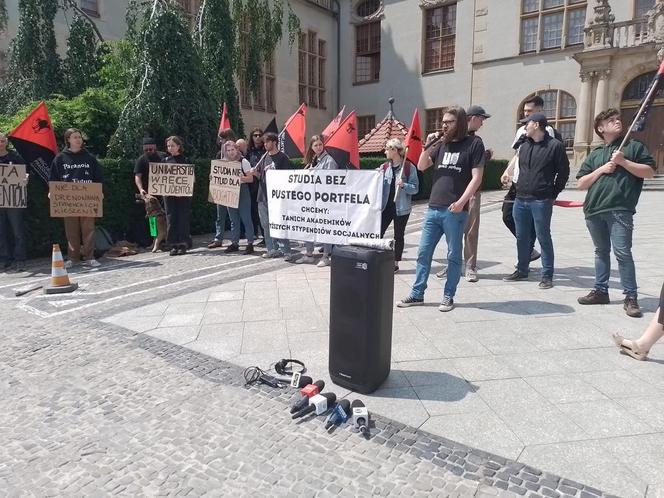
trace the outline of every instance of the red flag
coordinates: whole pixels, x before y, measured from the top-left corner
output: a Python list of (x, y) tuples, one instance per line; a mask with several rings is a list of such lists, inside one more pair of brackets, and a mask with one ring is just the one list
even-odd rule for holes
[(416, 108), (414, 112), (409, 130), (405, 140), (405, 145), (408, 149), (407, 155), (406, 159), (416, 165), (418, 162), (423, 147), (421, 129), (418, 109)]
[(354, 111), (347, 116), (334, 133), (325, 144), (325, 149), (336, 162), (339, 168), (343, 168), (352, 167), (358, 169), (360, 168), (358, 137), (356, 112)]
[(222, 114), (219, 126), (218, 133), (221, 133), (221, 131), (226, 129), (230, 129), (232, 128), (230, 120), (228, 117), (227, 112), (227, 105), (224, 101), (223, 107)]
[(324, 142), (336, 131), (343, 120), (343, 116), (345, 109), (345, 104), (338, 114), (326, 127), (321, 134)]
[(583, 207), (583, 201), (558, 200), (554, 200), (554, 205), (562, 207), (571, 208), (579, 207)]
[(48, 110), (44, 102), (40, 103), (8, 136), (9, 139), (30, 168), (46, 183), (48, 183), (51, 163), (58, 151), (56, 140)]
[(306, 142), (306, 104), (302, 103), (298, 109), (286, 122), (283, 129), (279, 135), (279, 149), (283, 152), (290, 158), (300, 158), (304, 157)]

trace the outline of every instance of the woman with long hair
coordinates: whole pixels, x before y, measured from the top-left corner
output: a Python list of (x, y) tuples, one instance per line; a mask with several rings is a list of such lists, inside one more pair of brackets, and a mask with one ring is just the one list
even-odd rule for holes
[(398, 271), (403, 252), (405, 230), (412, 207), (411, 198), (419, 191), (419, 184), (416, 167), (405, 158), (405, 144), (399, 139), (393, 138), (387, 141), (385, 148), (385, 154), (388, 161), (381, 166), (384, 176), (381, 225), (381, 237), (383, 237), (390, 224), (394, 221), (395, 257), (395, 263), (394, 272)]
[[(192, 204), (192, 197), (168, 196), (164, 196), (164, 201), (167, 219), (167, 243), (171, 246), (170, 255), (186, 254), (190, 229), (191, 208)], [(176, 164), (187, 164), (187, 160), (184, 155), (184, 142), (179, 136), (171, 136), (166, 139), (166, 147), (169, 155), (165, 158), (164, 162)]]
[(240, 190), (239, 203), (238, 208), (227, 207), (231, 220), (231, 245), (225, 249), (224, 253), (230, 253), (239, 251), (239, 244), (241, 228), (240, 223), (244, 224), (245, 228), (247, 243), (244, 253), (246, 255), (253, 254), (254, 250), (253, 246), (254, 238), (253, 224), (251, 218), (251, 203), (249, 186), (254, 180), (253, 175), (249, 174), (251, 170), (251, 166), (247, 159), (241, 157), (240, 153), (236, 145), (233, 141), (228, 141), (224, 143), (223, 156), (230, 161), (238, 161), (241, 163)]
[[(96, 158), (85, 149), (83, 136), (81, 130), (74, 128), (68, 128), (64, 134), (65, 148), (54, 159), (51, 165), (49, 181), (80, 183), (103, 183), (102, 169)], [(69, 268), (83, 260), (86, 265), (92, 267), (97, 267), (101, 265), (94, 257), (95, 242), (94, 244), (95, 222), (95, 217), (64, 217), (65, 231), (68, 243), (67, 260), (64, 267)]]
[[(253, 128), (248, 138), (247, 151), (245, 156), (253, 169), (256, 166), (265, 153), (266, 153), (263, 140), (263, 130), (260, 128)], [(257, 198), (258, 196), (259, 184), (258, 180), (248, 184), (251, 198), (251, 216), (254, 227), (254, 232), (256, 236), (263, 233), (260, 221)], [(265, 244), (263, 242), (258, 244)]]

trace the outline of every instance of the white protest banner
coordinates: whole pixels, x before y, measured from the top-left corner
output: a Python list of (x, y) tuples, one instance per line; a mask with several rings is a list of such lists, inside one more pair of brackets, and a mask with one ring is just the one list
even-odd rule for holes
[(289, 170), (267, 170), (267, 180), (270, 235), (276, 238), (344, 245), (348, 243), (348, 238), (380, 239), (380, 230), (382, 199), (382, 175), (378, 171), (346, 170), (319, 170), (310, 172)]
[(103, 204), (102, 183), (97, 183), (52, 182), (49, 182), (50, 213), (51, 217), (103, 217)]
[(0, 208), (27, 208), (27, 193), (26, 170), (26, 166), (21, 164), (0, 164)]
[(157, 163), (149, 163), (149, 170), (148, 193), (155, 196), (172, 196), (189, 197), (193, 196), (193, 192), (195, 179), (193, 164)]
[(233, 208), (238, 208), (239, 204), (240, 190), (240, 177), (242, 173), (241, 163), (237, 161), (219, 160), (212, 160), (211, 165), (209, 183), (209, 195), (208, 200), (216, 204), (226, 206)]

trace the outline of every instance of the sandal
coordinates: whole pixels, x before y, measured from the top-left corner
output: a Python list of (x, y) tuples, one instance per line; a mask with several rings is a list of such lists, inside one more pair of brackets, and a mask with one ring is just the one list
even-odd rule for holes
[(615, 332), (612, 336), (614, 342), (620, 349), (621, 353), (627, 354), (633, 358), (641, 361), (646, 360), (648, 355), (649, 351), (643, 351), (639, 350), (637, 346), (635, 341), (629, 340), (624, 338), (620, 335)]

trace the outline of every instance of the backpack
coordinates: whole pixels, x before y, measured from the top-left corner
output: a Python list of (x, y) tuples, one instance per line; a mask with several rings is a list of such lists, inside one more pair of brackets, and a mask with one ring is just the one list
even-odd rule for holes
[(101, 257), (105, 253), (112, 247), (114, 243), (113, 239), (108, 230), (101, 226), (96, 226), (94, 234), (95, 250), (95, 258)]

